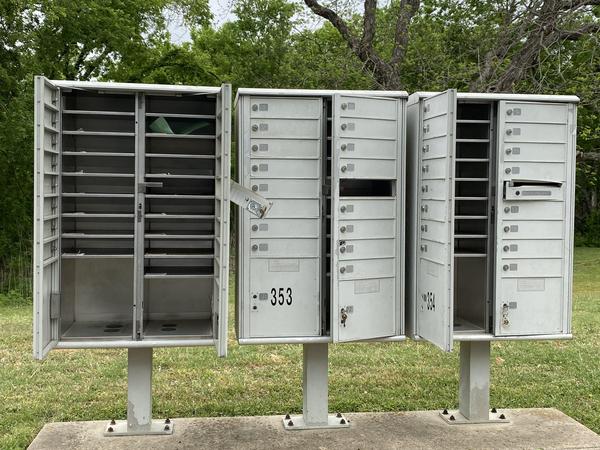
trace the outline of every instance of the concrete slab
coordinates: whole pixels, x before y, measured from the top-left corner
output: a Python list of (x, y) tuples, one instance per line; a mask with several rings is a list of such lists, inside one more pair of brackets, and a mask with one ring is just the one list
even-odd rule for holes
[(511, 419), (509, 424), (464, 425), (456, 426), (447, 425), (439, 415), (439, 411), (392, 413), (357, 413), (345, 415), (351, 422), (351, 427), (346, 429), (291, 431), (284, 431), (280, 416), (257, 417), (209, 418), (187, 418), (175, 419), (175, 433), (170, 436), (103, 437), (106, 421), (54, 423), (47, 424), (32, 443), (29, 449), (143, 449), (158, 448), (162, 450), (177, 449), (303, 449), (333, 450), (418, 448), (423, 449), (517, 449), (521, 448), (568, 449), (600, 449), (600, 436), (556, 409), (517, 409), (513, 410), (501, 410)]

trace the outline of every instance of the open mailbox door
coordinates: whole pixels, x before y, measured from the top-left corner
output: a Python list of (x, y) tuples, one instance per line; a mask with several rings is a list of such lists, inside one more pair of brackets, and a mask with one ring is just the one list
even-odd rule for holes
[(230, 216), (230, 162), (231, 140), (231, 85), (224, 83), (217, 98), (216, 111), (216, 145), (215, 174), (217, 178), (215, 182), (215, 254), (214, 263), (213, 312), (213, 327), (215, 338), (215, 344), (218, 355), (223, 357), (227, 355), (228, 322), (228, 276), (230, 224), (228, 220), (220, 220)]
[(44, 77), (37, 76), (35, 80), (34, 141), (34, 244), (33, 267), (34, 322), (33, 339), (34, 357), (42, 360), (56, 344), (58, 337), (60, 297), (60, 253), (61, 247), (60, 192), (61, 188), (60, 145), (60, 89)]
[(401, 319), (401, 255), (400, 222), (402, 203), (400, 138), (402, 131), (400, 101), (394, 98), (340, 95), (336, 94), (333, 99), (331, 191), (331, 309), (333, 343), (395, 336)]
[(500, 101), (498, 109), (499, 122), (498, 133), (499, 154), (497, 172), (497, 202), (496, 227), (498, 234), (496, 257), (495, 306), (495, 334), (500, 336), (545, 334), (552, 335), (569, 333), (570, 278), (571, 255), (570, 251), (572, 187), (567, 184), (575, 182), (567, 178), (572, 172), (574, 156), (574, 139), (575, 105), (566, 103), (546, 103), (519, 101)]
[(456, 122), (456, 90), (449, 90), (423, 100), (420, 123), (421, 127), (419, 151), (419, 184), (417, 188), (418, 201), (417, 206), (417, 295), (416, 301), (417, 324), (416, 334), (446, 351), (451, 351), (453, 342), (453, 286), (452, 269), (454, 257), (453, 240), (453, 230), (454, 212), (453, 207), (455, 134)]

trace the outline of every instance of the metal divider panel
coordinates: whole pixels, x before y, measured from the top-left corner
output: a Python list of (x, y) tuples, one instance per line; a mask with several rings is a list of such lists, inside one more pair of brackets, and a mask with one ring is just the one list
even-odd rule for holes
[[(570, 125), (570, 104), (514, 101), (499, 101), (497, 190), (499, 194), (497, 201), (496, 228), (498, 235), (496, 258), (495, 301), (495, 319), (494, 330), (496, 335), (514, 336), (569, 333), (565, 325), (565, 303), (570, 297), (568, 273), (569, 243), (567, 220), (570, 209), (565, 194), (571, 188), (564, 183), (575, 182), (570, 180), (572, 153)], [(518, 182), (513, 187), (505, 185), (509, 182)]]
[[(371, 197), (360, 200), (356, 198), (348, 199), (340, 198), (340, 178), (348, 179), (369, 178), (385, 178), (399, 182), (397, 172), (385, 176), (367, 176), (348, 170), (349, 164), (358, 164), (350, 159), (358, 152), (364, 156), (370, 154), (370, 149), (376, 150), (380, 145), (392, 145), (394, 158), (399, 158), (398, 130), (401, 113), (398, 99), (384, 97), (350, 96), (335, 94), (333, 99), (331, 193), (332, 202), (331, 245), (331, 325), (333, 342), (347, 342), (392, 336), (396, 333), (400, 295), (397, 280), (400, 268), (400, 256), (394, 253), (394, 271), (383, 276), (355, 277), (362, 262), (376, 262), (390, 256), (382, 254), (381, 259), (343, 260), (338, 242), (349, 237), (340, 233), (340, 228), (355, 219), (367, 219), (373, 222), (378, 221), (373, 216), (380, 215), (379, 206), (388, 207), (388, 202), (376, 201)], [(354, 200), (356, 204), (368, 202), (373, 209), (373, 214), (363, 215), (352, 206), (348, 207)], [(372, 157), (360, 161), (361, 165), (367, 167), (377, 158)], [(399, 213), (396, 208), (394, 215), (389, 218), (384, 214), (381, 220), (385, 222), (394, 217), (398, 221)], [(386, 164), (395, 165), (396, 160), (389, 160), (389, 152)], [(381, 197), (385, 200), (398, 201), (393, 197)], [(346, 216), (339, 213), (343, 206)]]
[[(60, 93), (58, 88), (45, 78), (37, 76), (35, 80), (34, 181), (34, 256), (33, 281), (34, 287), (33, 347), (35, 359), (43, 359), (57, 343), (59, 320), (58, 312), (60, 305), (60, 253), (61, 249), (60, 188)], [(50, 234), (43, 232), (49, 226)]]
[[(421, 126), (418, 176), (419, 180), (418, 192), (417, 253), (418, 257), (417, 274), (417, 298), (415, 298), (417, 315), (417, 334), (445, 351), (451, 351), (453, 342), (453, 229), (454, 163), (456, 116), (456, 90), (449, 90), (423, 100)], [(439, 159), (445, 161), (438, 174), (438, 194), (432, 199), (420, 188), (425, 184), (424, 178), (427, 174), (421, 169)], [(428, 221), (435, 221), (441, 225), (436, 227), (428, 226)], [(438, 212), (433, 215), (432, 210)]]
[(223, 357), (227, 355), (228, 321), (228, 291), (229, 231), (230, 201), (229, 197), (230, 179), (231, 124), (231, 85), (225, 83), (221, 88), (221, 94), (217, 97), (216, 126), (216, 176), (220, 177), (221, 182), (216, 184), (215, 193), (215, 249), (219, 248), (214, 259), (213, 316), (213, 334), (218, 355)]

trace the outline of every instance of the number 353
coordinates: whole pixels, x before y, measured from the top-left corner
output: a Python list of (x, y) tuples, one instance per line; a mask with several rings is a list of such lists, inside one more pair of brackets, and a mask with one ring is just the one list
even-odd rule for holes
[(285, 288), (272, 288), (270, 292), (272, 296), (270, 300), (272, 306), (281, 305), (288, 304), (286, 305), (291, 305), (293, 300), (292, 295), (292, 289), (289, 287)]

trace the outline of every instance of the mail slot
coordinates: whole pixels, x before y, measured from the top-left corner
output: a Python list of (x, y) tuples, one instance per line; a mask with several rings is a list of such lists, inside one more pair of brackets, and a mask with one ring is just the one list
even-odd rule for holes
[(505, 180), (532, 180), (552, 182), (565, 182), (566, 178), (566, 164), (562, 162), (556, 163), (528, 162), (511, 162), (505, 161), (504, 166)]
[(394, 277), (396, 269), (395, 261), (392, 257), (387, 259), (378, 259), (340, 262), (338, 269), (340, 280), (346, 280), (365, 279), (387, 277)]
[(559, 220), (548, 220), (530, 221), (520, 220), (518, 221), (506, 220), (502, 222), (501, 229), (504, 237), (512, 239), (539, 239), (543, 240), (548, 239), (562, 239), (564, 234), (565, 223)]
[(380, 140), (353, 138), (341, 138), (339, 141), (340, 158), (347, 158), (366, 159), (367, 161), (371, 159), (394, 160), (395, 162), (397, 155), (397, 142), (393, 140)]
[(301, 138), (308, 139), (312, 138), (320, 132), (320, 121), (317, 119), (250, 119), (250, 134), (252, 138), (261, 137), (284, 138), (292, 139)]
[(252, 99), (250, 109), (250, 116), (253, 118), (296, 118), (300, 119), (313, 118), (320, 118), (321, 112), (321, 103), (316, 99), (295, 99), (292, 103), (289, 98), (263, 97), (256, 97)]
[(561, 123), (566, 124), (568, 119), (567, 110), (563, 104), (541, 103), (533, 103), (525, 102), (517, 103), (509, 102), (506, 106), (504, 120), (507, 122), (518, 122), (523, 121), (532, 123), (532, 122), (544, 124), (545, 123)]
[(338, 212), (340, 220), (357, 219), (392, 219), (395, 217), (396, 207), (394, 200), (385, 200), (372, 198), (368, 199), (362, 198), (340, 198), (340, 203)]
[(269, 199), (276, 198), (284, 199), (291, 198), (314, 198), (318, 199), (320, 195), (320, 186), (315, 180), (307, 179), (296, 179), (291, 183), (284, 179), (264, 178), (252, 178), (251, 185), (252, 190)]
[(397, 232), (395, 225), (397, 223), (392, 219), (385, 219), (381, 220), (339, 220), (339, 235), (340, 239), (344, 238), (351, 239), (363, 239), (386, 238), (393, 238)]
[(250, 222), (251, 237), (280, 238), (317, 238), (320, 236), (321, 224), (319, 219), (275, 219), (277, 218), (257, 219), (252, 218)]
[(317, 159), (259, 159), (253, 161), (251, 165), (251, 178), (302, 179), (318, 179), (320, 176), (320, 161)]
[[(525, 162), (555, 163), (557, 162), (566, 163), (567, 147), (567, 143), (539, 143), (529, 142), (525, 143), (522, 142), (513, 144), (506, 144), (503, 149), (503, 156), (506, 166), (510, 162), (522, 161)], [(533, 179), (538, 179), (538, 174), (536, 173)], [(533, 165), (534, 170), (537, 166)]]
[(514, 258), (563, 258), (564, 244), (562, 240), (541, 239), (533, 240), (512, 240), (506, 239), (501, 241), (501, 250), (503, 260)]
[(310, 139), (270, 139), (252, 138), (249, 143), (248, 153), (252, 159), (269, 158), (313, 159), (318, 159), (321, 151), (321, 143), (318, 138)]
[(345, 260), (349, 260), (375, 258), (391, 258), (395, 256), (395, 247), (393, 239), (371, 239), (357, 240), (353, 239), (351, 240), (340, 240), (338, 249), (340, 261)]
[(513, 183), (506, 182), (505, 191), (505, 200), (508, 201), (514, 200), (527, 201), (563, 201), (564, 197), (564, 190), (562, 184), (558, 183), (558, 185), (540, 183), (532, 184), (522, 184), (510, 185)]
[(287, 239), (270, 239), (259, 238), (250, 240), (251, 257), (288, 257), (292, 254), (295, 258), (314, 257), (318, 257), (320, 251), (318, 239), (311, 238), (301, 239), (303, 238)]
[(339, 165), (340, 178), (344, 178), (387, 179), (396, 179), (396, 161), (368, 159), (354, 159), (340, 158)]

